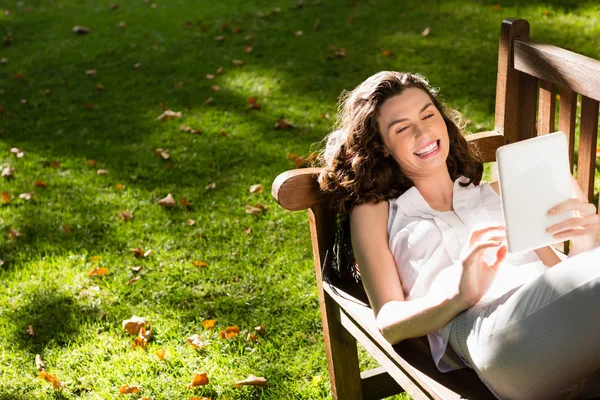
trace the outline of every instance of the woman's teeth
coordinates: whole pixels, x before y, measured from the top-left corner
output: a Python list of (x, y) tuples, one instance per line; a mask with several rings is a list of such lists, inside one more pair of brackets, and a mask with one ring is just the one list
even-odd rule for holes
[(415, 154), (419, 156), (424, 156), (434, 151), (438, 148), (438, 143), (437, 141), (419, 151), (414, 153)]

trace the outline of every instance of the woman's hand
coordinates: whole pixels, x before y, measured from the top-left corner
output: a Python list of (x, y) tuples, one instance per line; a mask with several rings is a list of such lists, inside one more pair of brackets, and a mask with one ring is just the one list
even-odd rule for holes
[(547, 228), (546, 231), (552, 235), (558, 241), (572, 240), (573, 245), (569, 253), (569, 257), (596, 247), (600, 245), (599, 234), (600, 224), (600, 220), (594, 205), (588, 202), (587, 198), (580, 188), (576, 180), (572, 177), (572, 184), (573, 192), (575, 197), (558, 204), (549, 210), (548, 214), (553, 215), (565, 212), (574, 211), (576, 216), (564, 220)]
[[(498, 267), (505, 258), (507, 253), (505, 229), (504, 226), (499, 225), (476, 230), (471, 233), (468, 245), (461, 254), (462, 270), (459, 283), (458, 292), (458, 300), (467, 308), (477, 303), (487, 291), (491, 285), (497, 273)], [(487, 249), (498, 248), (495, 252), (495, 260), (491, 265), (484, 261), (484, 254)]]

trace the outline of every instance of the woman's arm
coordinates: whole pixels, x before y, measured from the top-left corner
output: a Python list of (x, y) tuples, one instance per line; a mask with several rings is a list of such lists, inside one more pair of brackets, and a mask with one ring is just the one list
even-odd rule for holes
[(384, 201), (377, 204), (366, 204), (355, 206), (350, 215), (351, 235), (354, 254), (359, 267), (363, 285), (376, 318), (377, 328), (390, 343), (395, 344), (405, 339), (422, 336), (439, 330), (455, 316), (469, 306), (460, 300), (455, 290), (449, 290), (447, 294), (429, 294), (425, 297), (407, 301), (405, 299), (393, 256), (389, 248), (387, 230), (388, 202)]

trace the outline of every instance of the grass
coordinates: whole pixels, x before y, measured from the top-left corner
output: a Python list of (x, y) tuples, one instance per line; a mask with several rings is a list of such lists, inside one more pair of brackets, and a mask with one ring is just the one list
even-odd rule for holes
[[(0, 190), (13, 198), (0, 208), (0, 281), (0, 399), (115, 399), (122, 384), (139, 385), (141, 392), (128, 398), (174, 399), (195, 396), (224, 399), (318, 399), (330, 397), (306, 214), (283, 211), (270, 197), (270, 185), (278, 173), (295, 167), (287, 153), (307, 155), (330, 129), (339, 93), (381, 69), (408, 70), (425, 74), (449, 102), (471, 120), (471, 131), (492, 129), (498, 34), (501, 20), (515, 15), (530, 20), (533, 37), (600, 58), (599, 6), (575, 1), (520, 2), (470, 1), (391, 1), (307, 0), (301, 9), (292, 1), (203, 2), (187, 0), (164, 2), (123, 2), (114, 10), (104, 1), (0, 1), (1, 57), (8, 61), (0, 66), (0, 166), (15, 168), (14, 179), (0, 178)], [(147, 317), (155, 333), (146, 350), (131, 347), (132, 339), (121, 328), (121, 322), (133, 315)], [(48, 370), (65, 384), (61, 392), (39, 378), (34, 365), (35, 354), (42, 354)], [(269, 387), (234, 387), (233, 383), (251, 374), (267, 377)], [(200, 388), (187, 389), (195, 371), (207, 371), (210, 383)], [(200, 352), (185, 344), (185, 338), (197, 332), (209, 345)], [(231, 324), (241, 327), (241, 336), (226, 341), (217, 333)], [(165, 108), (183, 112), (180, 120), (156, 121)], [(172, 210), (160, 207), (156, 202), (170, 192), (178, 202)], [(245, 340), (258, 324), (266, 327), (257, 344)], [(244, 206), (260, 203), (268, 208), (261, 215), (246, 214)], [(293, 130), (274, 130), (278, 117), (293, 122)], [(89, 35), (77, 35), (71, 31), (75, 24), (91, 27)], [(345, 59), (333, 57), (329, 45), (347, 49)], [(130, 248), (152, 249), (147, 258), (136, 258)], [(106, 266), (108, 276), (88, 276), (89, 270)], [(247, 97), (257, 96), (261, 109), (248, 108)], [(203, 330), (204, 319), (217, 319), (215, 330)], [(182, 124), (203, 130), (199, 135), (180, 131)], [(121, 211), (131, 212), (135, 218), (127, 223), (118, 216)], [(168, 161), (153, 153), (156, 148), (168, 149)], [(263, 193), (249, 193), (248, 186), (261, 183)], [(363, 368), (377, 364), (361, 352)], [(21, 147), (26, 153), (19, 159), (8, 150)], [(32, 200), (19, 199), (19, 194), (34, 191)], [(9, 229), (17, 229), (22, 235), (9, 239)], [(205, 261), (209, 267), (194, 267), (192, 261)], [(232, 66), (232, 59), (243, 59), (243, 66)], [(181, 197), (192, 203), (188, 208), (178, 203)], [(426, 26), (432, 29), (427, 38), (420, 35)], [(154, 352), (166, 349), (163, 362)], [(143, 266), (137, 275), (130, 266)], [(25, 333), (30, 324), (36, 336)], [(33, 186), (41, 179), (48, 187)], [(110, 171), (97, 176), (97, 168)], [(214, 181), (215, 190), (204, 188)]]

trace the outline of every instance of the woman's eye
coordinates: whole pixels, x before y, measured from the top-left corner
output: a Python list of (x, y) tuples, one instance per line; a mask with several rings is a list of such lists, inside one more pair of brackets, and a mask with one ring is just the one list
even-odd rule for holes
[(406, 130), (407, 128), (408, 130), (408, 126), (407, 126), (405, 127), (404, 127), (398, 130), (397, 133), (400, 133)]
[(430, 114), (425, 117), (422, 119), (428, 119), (434, 116), (436, 114)]

